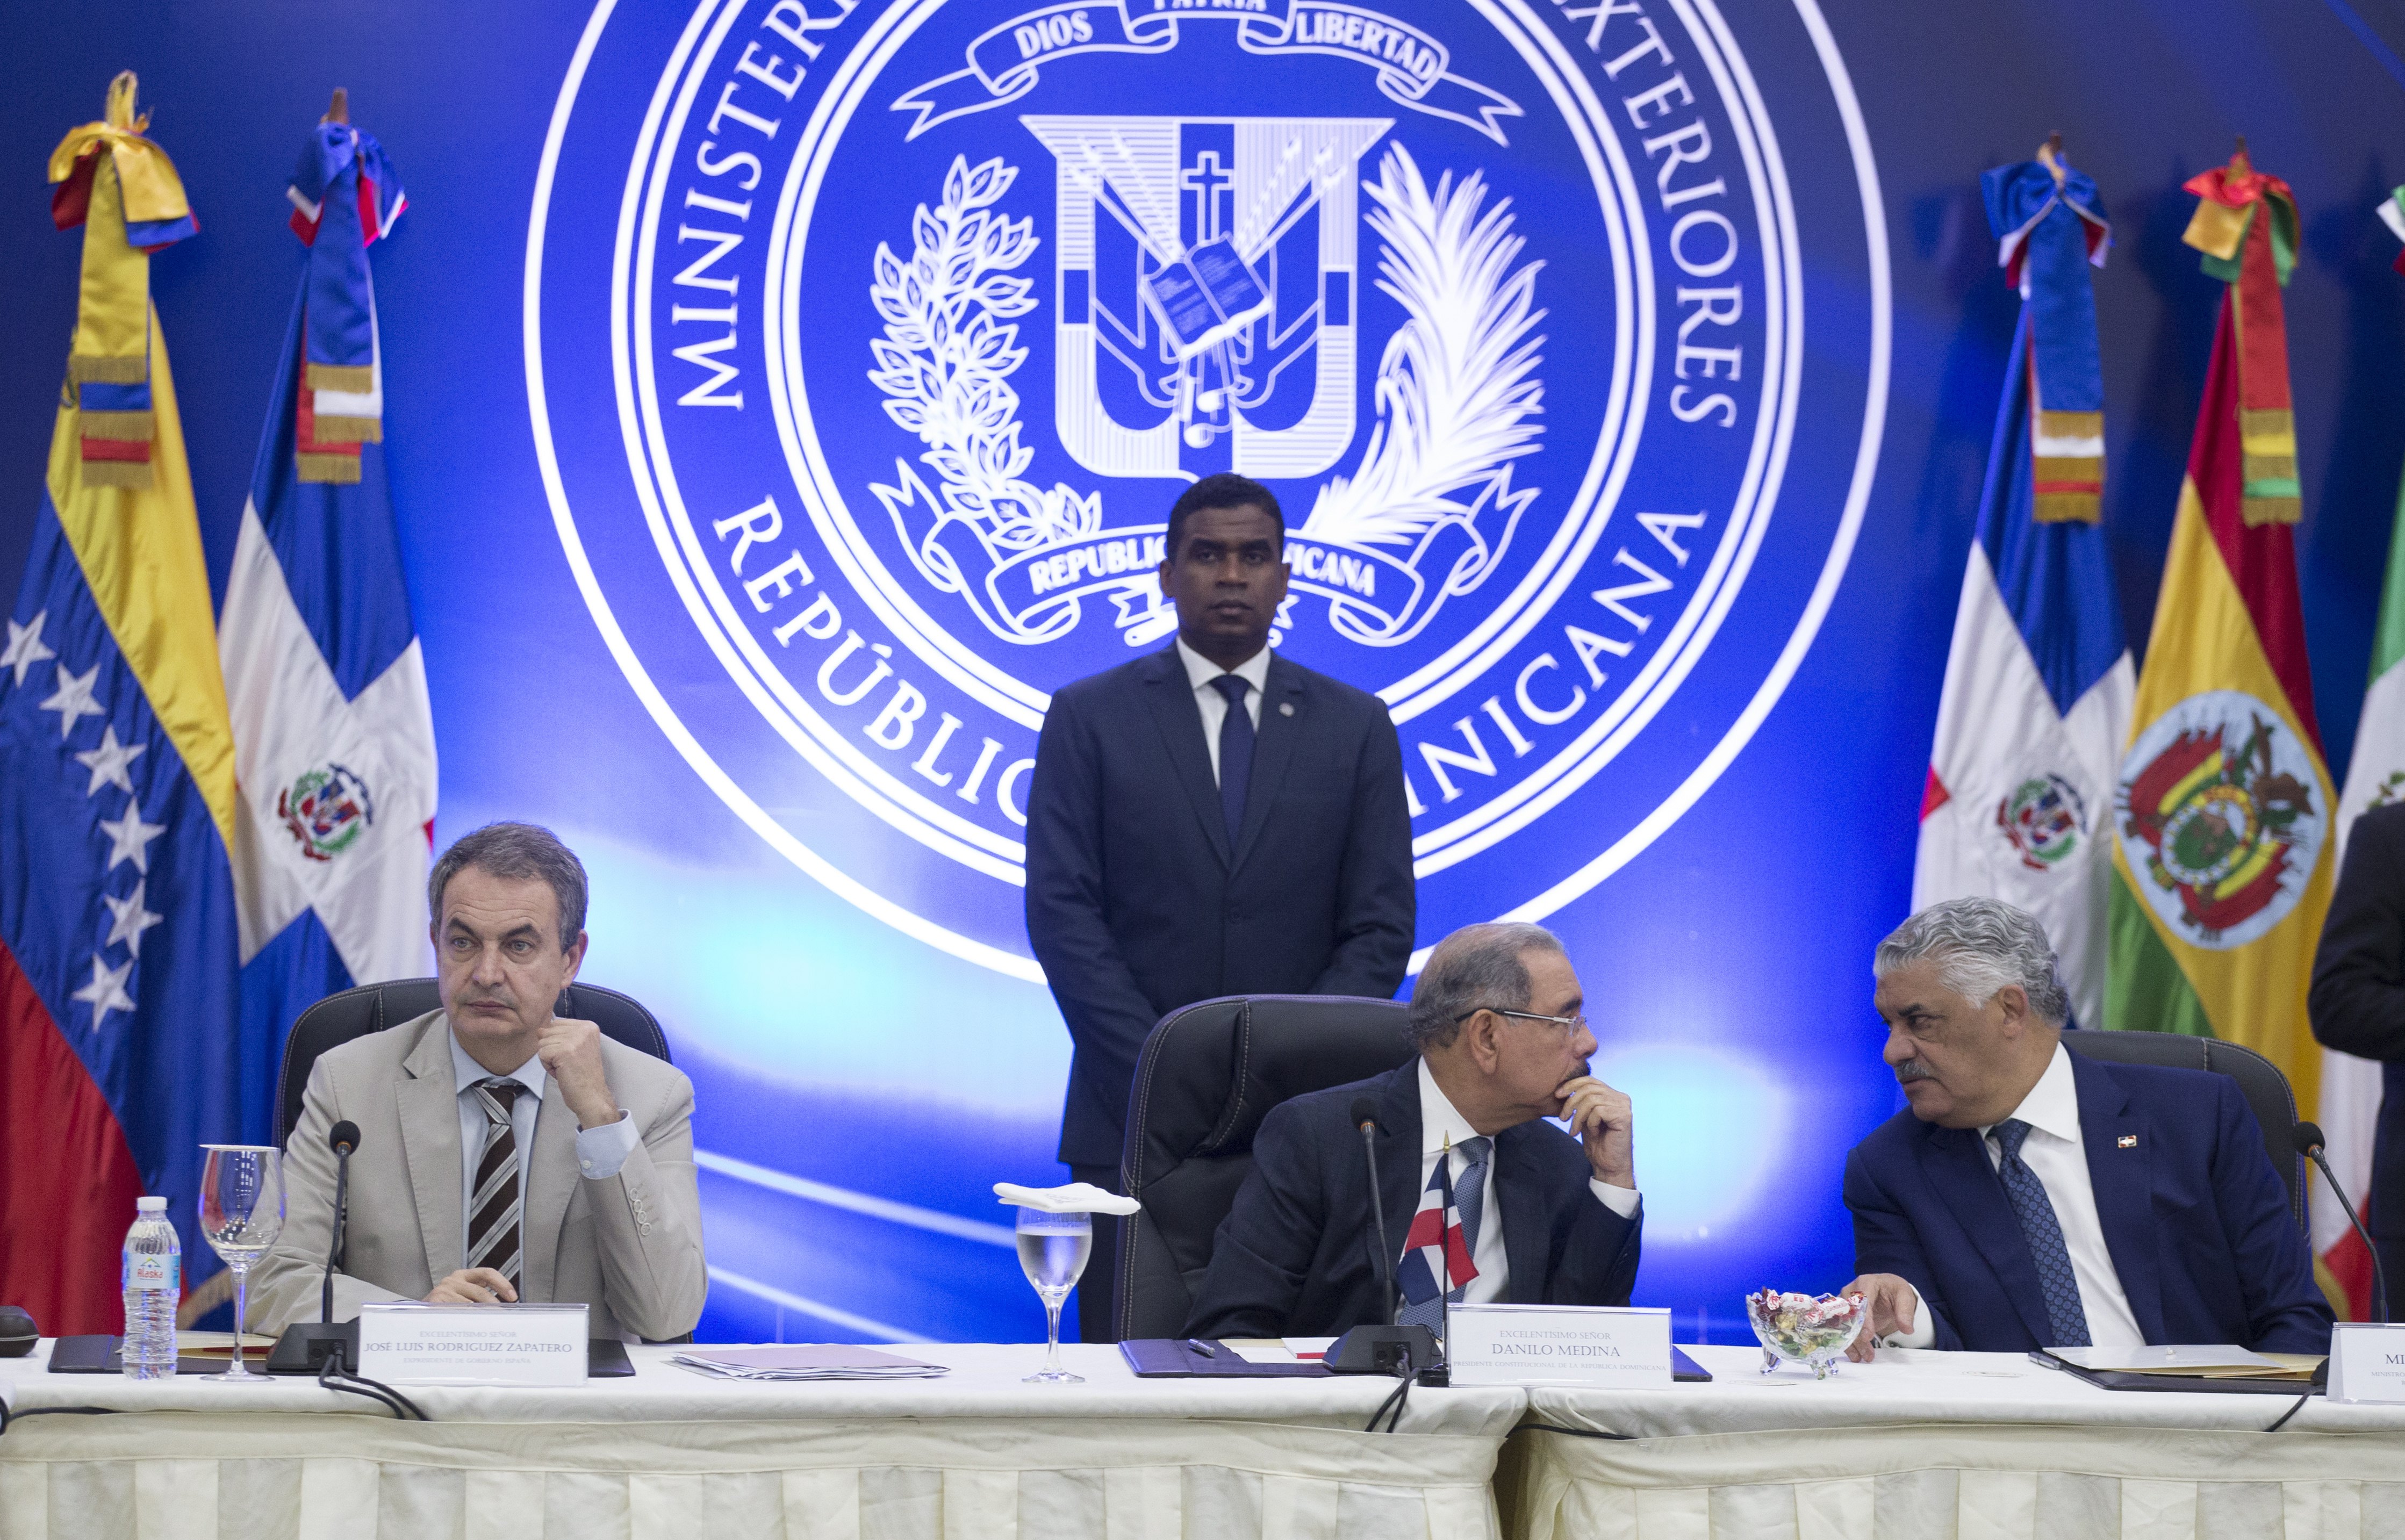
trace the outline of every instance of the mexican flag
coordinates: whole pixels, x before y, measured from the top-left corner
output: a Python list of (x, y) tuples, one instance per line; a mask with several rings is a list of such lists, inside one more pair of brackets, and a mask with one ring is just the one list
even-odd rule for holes
[[(2401, 486), (2373, 644), (2370, 677), (2336, 821), (2333, 872), (2339, 868), (2354, 821), (2365, 812), (2405, 797), (2405, 488)], [(2334, 1049), (2323, 1049), (2319, 1104), (2327, 1158), (2358, 1205), (2369, 1207), (2374, 1136), (2383, 1099), (2383, 1066)], [(2327, 1183), (2314, 1184), (2313, 1243), (2319, 1263), (2350, 1301), (2347, 1319), (2370, 1320), (2372, 1283), (2370, 1257)], [(2383, 221), (2405, 240), (2405, 188), (2399, 188), (2377, 208)], [(2405, 253), (2396, 263), (2405, 273)]]
[(2333, 884), (2333, 794), (2313, 705), (2292, 539), (2300, 508), (2280, 296), (2299, 246), (2296, 207), (2285, 183), (2256, 172), (2243, 153), (2186, 184), (2201, 201), (2186, 236), (2227, 288), (2117, 787), (2106, 1026), (2217, 1036), (2260, 1051), (2287, 1074), (2304, 1116), (2315, 1116), (2322, 1059), (2305, 1014), (2310, 970)]

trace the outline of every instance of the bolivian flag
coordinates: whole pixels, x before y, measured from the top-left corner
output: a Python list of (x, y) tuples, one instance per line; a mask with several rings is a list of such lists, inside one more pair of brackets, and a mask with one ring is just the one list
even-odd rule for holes
[(2305, 1116), (2314, 1115), (2320, 1057), (2304, 1008), (2311, 963), (2330, 894), (2332, 789), (2314, 719), (2291, 529), (2300, 511), (2280, 294), (2297, 251), (2297, 210), (2285, 184), (2255, 172), (2243, 152), (2186, 186), (2202, 200), (2185, 239), (2206, 253), (2205, 269), (2228, 284), (2117, 790), (2116, 877), (2111, 899), (2107, 1026), (2216, 1036), (2259, 1050), (2286, 1072)]

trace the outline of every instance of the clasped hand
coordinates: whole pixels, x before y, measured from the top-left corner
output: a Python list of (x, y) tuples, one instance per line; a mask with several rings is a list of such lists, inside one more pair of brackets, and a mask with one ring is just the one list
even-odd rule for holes
[(547, 1074), (556, 1081), (570, 1111), (578, 1117), (580, 1128), (587, 1129), (618, 1121), (622, 1114), (608, 1082), (601, 1048), (602, 1033), (593, 1021), (555, 1016), (542, 1029), (537, 1041), (537, 1053)]
[(1555, 1093), (1563, 1099), (1559, 1116), (1568, 1122), (1569, 1131), (1582, 1141), (1594, 1177), (1607, 1184), (1634, 1190), (1637, 1185), (1633, 1167), (1633, 1107), (1630, 1097), (1592, 1075), (1582, 1075), (1562, 1083)]

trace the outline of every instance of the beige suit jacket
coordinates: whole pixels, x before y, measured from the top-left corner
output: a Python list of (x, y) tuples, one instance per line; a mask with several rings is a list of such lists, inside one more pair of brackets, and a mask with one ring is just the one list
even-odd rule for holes
[[(365, 1301), (424, 1297), (440, 1279), (463, 1267), (460, 1130), (447, 1015), (440, 1010), (331, 1049), (314, 1066), (285, 1161), (288, 1211), (285, 1230), (254, 1273), (250, 1292), (251, 1330), (274, 1333), (289, 1323), (318, 1320), (321, 1281), (330, 1245), (336, 1169), (328, 1131), (345, 1117), (359, 1126), (361, 1141), (350, 1160), (346, 1253), (334, 1284), (334, 1319), (352, 1320)], [(586, 1302), (594, 1337), (675, 1338), (694, 1330), (707, 1288), (690, 1123), (695, 1096), (688, 1077), (667, 1063), (605, 1038), (601, 1044), (609, 1085), (640, 1131), (640, 1141), (616, 1176), (596, 1180), (581, 1176), (576, 1153), (577, 1119), (552, 1078), (538, 1115), (526, 1180), (520, 1297), (530, 1302)]]

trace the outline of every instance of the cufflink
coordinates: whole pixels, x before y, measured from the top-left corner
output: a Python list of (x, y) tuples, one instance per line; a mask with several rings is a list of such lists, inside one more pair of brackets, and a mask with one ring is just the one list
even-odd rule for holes
[(2122, 1135), (2117, 1140), (2117, 1147), (2123, 1149), (2137, 1148), (2139, 1141), (2136, 1135)]

